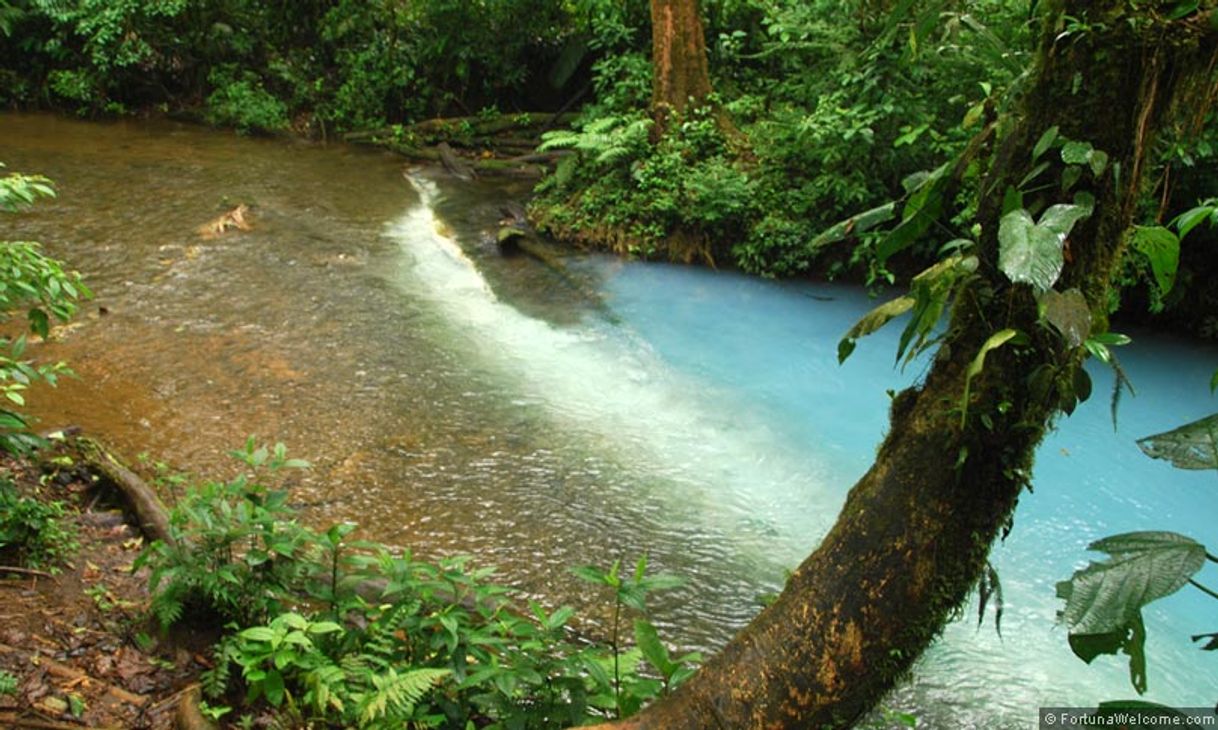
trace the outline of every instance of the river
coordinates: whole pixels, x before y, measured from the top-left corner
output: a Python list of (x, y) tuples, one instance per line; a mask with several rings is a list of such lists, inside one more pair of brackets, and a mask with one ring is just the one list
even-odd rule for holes
[[(357, 521), (362, 535), (433, 556), (467, 553), (500, 569), (501, 580), (550, 605), (571, 603), (596, 622), (606, 603), (569, 574), (570, 566), (648, 555), (654, 567), (685, 576), (687, 585), (655, 601), (655, 622), (680, 647), (713, 650), (744, 624), (829, 528), (849, 487), (866, 469), (887, 424), (888, 391), (915, 381), (923, 366), (894, 369), (895, 330), (867, 339), (844, 368), (836, 364), (836, 340), (873, 302), (853, 287), (770, 282), (701, 269), (576, 256), (563, 276), (525, 257), (503, 258), (491, 242), (500, 204), (526, 193), (526, 183), (451, 181), (376, 151), (234, 136), (162, 121), (90, 123), (39, 115), (2, 114), (0, 159), (12, 169), (49, 175), (58, 182), (59, 198), (4, 222), (3, 237), (37, 239), (84, 274), (98, 296), (38, 354), (68, 360), (81, 377), (30, 397), (44, 425), (79, 424), (130, 454), (145, 453), (183, 469), (219, 476), (232, 469), (220, 455), (255, 433), (315, 465), (291, 482), (293, 499), (309, 522)], [(1218, 474), (1180, 471), (1142, 456), (1133, 441), (1218, 410), (1207, 386), (1218, 349), (1143, 331), (1120, 356), (1139, 394), (1124, 401), (1115, 431), (1105, 401), (1112, 377), (1095, 369), (1096, 397), (1060, 426), (1039, 452), (1034, 492), (1023, 497), (1012, 534), (993, 554), (1006, 593), (1002, 637), (969, 606), (886, 705), (918, 714), (927, 727), (1033, 727), (1038, 705), (1082, 705), (1131, 694), (1125, 663), (1106, 656), (1087, 668), (1071, 654), (1055, 618), (1054, 584), (1084, 562), (1088, 541), (1132, 529), (1170, 529), (1217, 544)], [(1211, 705), (1218, 695), (1213, 655), (1199, 651), (1188, 635), (1215, 630), (1213, 602), (1189, 588), (1147, 609), (1150, 700), (1176, 705)], [(250, 205), (253, 230), (204, 239), (198, 227), (240, 202)]]

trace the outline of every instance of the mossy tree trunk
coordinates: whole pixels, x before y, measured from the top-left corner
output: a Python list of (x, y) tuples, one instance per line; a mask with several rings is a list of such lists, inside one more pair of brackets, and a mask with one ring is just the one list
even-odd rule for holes
[[(976, 584), (995, 538), (1010, 526), (1016, 502), (1028, 482), (1034, 451), (1060, 408), (1057, 390), (1034, 387), (1028, 374), (1045, 366), (1063, 391), (1069, 391), (1084, 354), (1042, 324), (1028, 285), (1011, 285), (997, 267), (997, 234), (1004, 190), (1016, 186), (1034, 165), (1032, 149), (1045, 130), (1055, 126), (1069, 139), (1088, 142), (1109, 154), (1111, 163), (1089, 186), (1096, 199), (1095, 213), (1076, 227), (1068, 243), (1070, 255), (1058, 289), (1080, 288), (1099, 322), (1104, 322), (1107, 293), (1137, 201), (1148, 148), (1174, 97), (1211, 86), (1216, 47), (1208, 12), (1175, 22), (1163, 19), (1167, 9), (1148, 2), (1134, 15), (1124, 0), (1071, 0), (1056, 3), (1046, 27), (1033, 79), (1011, 128), (998, 144), (982, 192), (979, 276), (959, 295), (945, 339), (924, 382), (894, 398), (890, 429), (873, 466), (851, 490), (838, 520), (817, 550), (797, 569), (782, 594), (678, 691), (615, 727), (679, 730), (686, 728), (839, 728), (851, 726), (889, 690), (937, 635)], [(967, 370), (990, 335), (1008, 326), (1028, 334), (1028, 343), (990, 351), (983, 372), (972, 379), (967, 409), (962, 409)], [(1068, 33), (1061, 20), (1067, 14), (1081, 21)]]
[(652, 110), (654, 120), (653, 137), (657, 139), (664, 134), (671, 120), (680, 117), (688, 107), (702, 105), (711, 92), (708, 70), (704, 31), (697, 0), (651, 0), (653, 81)]

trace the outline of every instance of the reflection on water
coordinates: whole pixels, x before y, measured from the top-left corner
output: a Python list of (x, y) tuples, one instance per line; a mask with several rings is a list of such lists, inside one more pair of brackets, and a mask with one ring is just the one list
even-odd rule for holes
[[(573, 580), (567, 567), (650, 554), (653, 565), (688, 576), (689, 585), (657, 604), (658, 622), (686, 647), (714, 648), (755, 613), (757, 595), (774, 589), (831, 524), (847, 489), (868, 465), (886, 423), (887, 389), (900, 388), (919, 373), (893, 371), (891, 334), (863, 342), (847, 368), (836, 366), (836, 339), (871, 302), (848, 287), (785, 286), (689, 268), (627, 264), (595, 257), (574, 259), (563, 277), (524, 258), (500, 258), (489, 235), (501, 202), (523, 192), (523, 184), (437, 183), (419, 171), (403, 177), (401, 161), (378, 153), (235, 137), (167, 123), (90, 125), (47, 117), (0, 116), (1, 157), (13, 169), (46, 174), (59, 181), (60, 199), (7, 222), (5, 237), (36, 238), (85, 273), (98, 298), (46, 351), (71, 361), (83, 378), (38, 396), (35, 406), (47, 424), (78, 423), (129, 453), (147, 451), (186, 468), (214, 471), (220, 454), (253, 433), (281, 441), (316, 465), (293, 488), (310, 521), (355, 520), (366, 537), (412, 546), (423, 555), (469, 553), (502, 569), (504, 579), (549, 603), (571, 602), (597, 616), (604, 601)], [(1218, 352), (1146, 336), (1123, 359), (1140, 393), (1125, 403), (1118, 434), (1100, 405), (1084, 408), (1042, 449), (1035, 493), (1024, 498), (1013, 534), (994, 554), (1006, 590), (1005, 641), (967, 618), (953, 625), (890, 704), (918, 712), (931, 727), (1029, 725), (1040, 704), (1085, 704), (1129, 694), (1124, 666), (1110, 659), (1087, 668), (1071, 656), (1054, 621), (1053, 585), (1083, 559), (1087, 541), (1126, 529), (1174, 529), (1214, 544), (1209, 520), (1218, 506), (1213, 474), (1187, 474), (1144, 458), (1131, 442), (1214, 409), (1205, 389)], [(1151, 700), (1201, 706), (1218, 696), (1213, 660), (1188, 644), (1188, 635), (1212, 630), (1212, 608), (1196, 595), (1180, 594), (1149, 610)], [(251, 204), (254, 229), (203, 241), (197, 227), (238, 202)]]

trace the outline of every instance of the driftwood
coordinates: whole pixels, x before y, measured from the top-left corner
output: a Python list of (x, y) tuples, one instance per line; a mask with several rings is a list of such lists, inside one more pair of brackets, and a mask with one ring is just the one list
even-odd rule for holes
[(151, 540), (160, 540), (171, 545), (176, 542), (170, 532), (168, 512), (153, 489), (137, 475), (125, 466), (95, 439), (78, 437), (72, 441), (84, 465), (111, 484), (121, 492), (136, 517), (143, 532)]
[[(542, 132), (554, 126), (571, 123), (575, 114), (521, 113), (490, 117), (466, 117), (426, 120), (415, 124), (347, 133), (344, 137), (347, 142), (384, 147), (408, 158), (439, 163), (458, 178), (467, 180), (480, 174), (538, 176), (544, 173), (544, 166), (555, 164), (561, 157), (572, 152), (565, 150), (540, 153), (535, 150)], [(487, 152), (480, 156), (458, 155), (453, 147), (495, 151), (497, 155), (489, 156)]]
[(251, 226), (246, 217), (250, 208), (244, 204), (240, 204), (209, 222), (198, 229), (198, 234), (205, 239), (210, 239), (222, 235), (230, 229), (234, 228), (244, 231), (250, 230)]

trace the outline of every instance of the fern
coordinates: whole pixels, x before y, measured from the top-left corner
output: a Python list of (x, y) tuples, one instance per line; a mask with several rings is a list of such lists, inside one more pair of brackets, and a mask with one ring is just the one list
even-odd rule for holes
[(203, 672), (200, 677), (200, 681), (204, 694), (210, 698), (220, 698), (227, 692), (231, 674), (231, 664), (235, 659), (239, 651), (235, 644), (229, 637), (214, 646), (213, 652), (214, 663), (212, 668)]
[(581, 133), (573, 130), (555, 130), (542, 134), (543, 142), (537, 147), (538, 151), (542, 152), (557, 149), (571, 149), (577, 147), (583, 136)]
[(371, 679), (375, 690), (360, 697), (360, 711), (359, 718), (361, 723), (370, 723), (391, 714), (407, 717), (413, 713), (416, 704), (435, 686), (452, 673), (446, 669), (425, 668), (415, 669), (399, 675), (394, 669), (389, 668), (384, 675), (373, 675)]
[(608, 116), (595, 119), (585, 125), (581, 131), (567, 130), (557, 130), (544, 134), (539, 151), (558, 149), (575, 149), (599, 167), (611, 167), (642, 156), (647, 151), (649, 131), (653, 121), (645, 117)]

